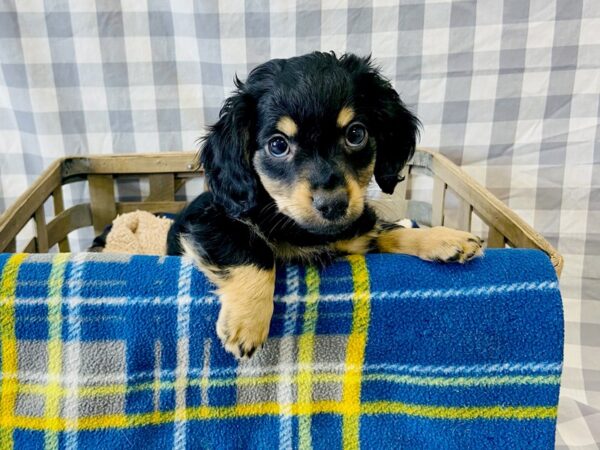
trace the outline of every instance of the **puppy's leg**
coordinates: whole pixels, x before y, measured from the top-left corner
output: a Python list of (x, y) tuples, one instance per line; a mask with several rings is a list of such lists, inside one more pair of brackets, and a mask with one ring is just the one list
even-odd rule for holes
[(425, 260), (443, 262), (465, 262), (482, 254), (482, 240), (470, 233), (440, 226), (427, 229), (415, 228), (404, 228), (395, 224), (381, 224), (381, 229), (376, 238), (376, 246), (379, 251), (387, 253), (402, 253), (417, 256)]
[(267, 338), (273, 311), (273, 301), (275, 281), (275, 268), (273, 263), (270, 268), (250, 259), (240, 264), (226, 263), (226, 257), (221, 256), (221, 265), (213, 265), (207, 257), (203, 255), (204, 251), (198, 251), (198, 243), (191, 241), (190, 236), (183, 235), (180, 240), (185, 255), (192, 257), (199, 268), (216, 286), (221, 305), (216, 327), (217, 334), (226, 350), (238, 358), (251, 357), (255, 350), (261, 346)]
[(268, 335), (273, 309), (273, 300), (275, 281), (275, 273), (274, 258), (272, 252), (265, 242), (244, 224), (213, 211), (196, 216), (187, 225), (183, 224), (177, 233), (179, 249), (172, 253), (182, 253), (193, 258), (198, 267), (217, 287), (216, 292), (220, 298), (221, 307), (216, 326), (218, 336), (227, 350), (239, 358), (250, 357), (264, 342)]
[(226, 276), (218, 282), (218, 293), (221, 303), (221, 307), (216, 327), (218, 335), (226, 349), (238, 358), (251, 357), (255, 350), (263, 344), (267, 338), (273, 311), (273, 296), (275, 280), (275, 269), (262, 269), (252, 264), (228, 268)]

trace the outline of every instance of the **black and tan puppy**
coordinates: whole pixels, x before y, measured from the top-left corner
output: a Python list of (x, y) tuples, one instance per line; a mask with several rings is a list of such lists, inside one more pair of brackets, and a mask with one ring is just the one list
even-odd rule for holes
[(204, 167), (209, 190), (198, 197), (179, 214), (169, 233), (168, 253), (190, 255), (203, 272), (217, 285), (221, 303), (217, 332), (226, 349), (238, 357), (249, 357), (267, 338), (272, 313), (276, 262), (303, 261), (326, 261), (338, 254), (377, 252), (403, 253), (434, 261), (465, 261), (481, 254), (481, 241), (469, 233), (438, 227), (430, 229), (407, 229), (379, 220), (365, 199), (368, 185), (373, 176), (384, 193), (392, 193), (398, 182), (399, 172), (414, 152), (419, 122), (406, 108), (388, 81), (381, 76), (368, 59), (349, 54), (338, 57), (331, 53), (312, 53), (295, 58), (273, 60), (254, 68), (245, 83), (236, 81), (237, 90), (225, 103), (218, 121), (204, 138), (200, 159)]

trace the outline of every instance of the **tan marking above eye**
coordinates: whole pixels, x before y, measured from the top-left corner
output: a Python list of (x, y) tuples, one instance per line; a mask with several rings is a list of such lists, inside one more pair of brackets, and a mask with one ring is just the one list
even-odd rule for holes
[(347, 126), (354, 118), (355, 116), (355, 112), (351, 107), (345, 106), (340, 111), (337, 118), (337, 124), (339, 128), (343, 128)]
[(291, 117), (287, 116), (283, 116), (277, 121), (276, 128), (287, 136), (289, 137), (293, 137), (297, 134), (298, 130), (298, 126)]

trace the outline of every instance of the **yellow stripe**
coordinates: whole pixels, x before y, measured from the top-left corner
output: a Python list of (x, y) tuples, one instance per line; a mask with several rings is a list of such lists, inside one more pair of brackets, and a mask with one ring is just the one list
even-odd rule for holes
[[(560, 375), (529, 375), (478, 377), (471, 378), (467, 377), (448, 378), (444, 377), (419, 377), (404, 375), (370, 374), (362, 374), (362, 381), (379, 381), (392, 382), (398, 384), (437, 387), (482, 387), (512, 385), (558, 385), (560, 381)], [(123, 384), (110, 384), (95, 386), (59, 387), (60, 394), (65, 397), (75, 389), (78, 397), (85, 397), (107, 395), (119, 395), (150, 390), (167, 390), (174, 389), (174, 382), (157, 380), (127, 386)], [(274, 384), (280, 382), (280, 375), (275, 374), (256, 377), (249, 377), (213, 379), (202, 378), (190, 379), (189, 386), (200, 386), (205, 388), (224, 387), (236, 385), (255, 385)], [(330, 373), (312, 373), (312, 382), (341, 382), (349, 375)], [(19, 391), (24, 393), (47, 396), (48, 386), (44, 384), (20, 384)], [(298, 375), (291, 379), (291, 383), (298, 383)], [(359, 381), (360, 375), (353, 376)]]
[(351, 266), (354, 288), (352, 330), (349, 336), (346, 357), (346, 374), (344, 378), (342, 402), (344, 406), (343, 425), (342, 435), (344, 449), (358, 449), (360, 445), (359, 440), (361, 376), (369, 322), (370, 308), (370, 292), (369, 277), (364, 256), (360, 255), (351, 255), (347, 257)]
[[(303, 329), (302, 333), (299, 338), (299, 353), (298, 360), (302, 367), (298, 374), (296, 381), (298, 390), (297, 399), (297, 403), (310, 405), (312, 401), (312, 388), (313, 378), (312, 367), (314, 344), (314, 339), (316, 327), (317, 317), (320, 280), (319, 274), (316, 268), (311, 266), (306, 268), (306, 278), (307, 292), (305, 306)], [(298, 418), (299, 424), (299, 450), (308, 449), (312, 448), (311, 428), (311, 412), (310, 407), (306, 415), (302, 415)]]
[[(60, 377), (62, 369), (62, 341), (61, 337), (62, 319), (62, 315), (61, 311), (62, 305), (62, 292), (65, 268), (70, 255), (68, 254), (59, 254), (54, 257), (51, 272), (48, 281), (49, 290), (48, 295), (48, 320), (49, 324), (48, 337), (48, 369), (49, 381), (45, 394), (46, 398), (45, 411), (44, 416), (49, 419), (54, 419), (60, 416), (60, 403), (63, 392), (60, 383)], [(51, 450), (58, 449), (58, 433), (48, 430), (45, 434), (45, 448)]]
[(12, 422), (18, 386), (17, 373), (17, 344), (15, 332), (15, 298), (19, 268), (22, 262), (26, 259), (27, 255), (23, 254), (13, 254), (4, 266), (0, 287), (0, 337), (2, 362), (1, 369), (3, 376), (0, 386), (0, 450), (13, 449), (13, 427)]
[[(393, 414), (423, 417), (433, 419), (460, 420), (495, 419), (504, 420), (555, 420), (557, 410), (556, 406), (502, 406), (456, 407), (436, 406), (390, 402), (363, 403), (358, 412), (367, 415), (382, 415)], [(172, 423), (175, 419), (175, 411), (164, 411), (129, 415), (120, 414), (88, 417), (80, 417), (77, 430), (94, 430), (104, 428), (129, 428), (146, 425)], [(187, 408), (186, 413), (189, 420), (209, 420), (242, 417), (271, 416), (279, 415), (280, 406), (276, 401), (256, 404), (243, 404), (227, 407), (212, 407), (206, 406)], [(65, 431), (65, 418), (23, 417), (10, 417), (10, 426), (30, 430), (51, 430), (57, 432)], [(344, 404), (336, 401), (321, 401), (308, 404), (292, 404), (292, 415), (299, 415), (327, 413), (344, 415), (346, 409)]]
[(475, 407), (454, 407), (411, 404), (396, 402), (373, 402), (364, 404), (362, 410), (364, 414), (372, 415), (383, 414), (397, 414), (430, 418), (435, 419), (465, 420), (488, 419), (513, 419), (521, 420), (544, 419), (555, 419), (557, 408), (554, 406), (533, 406), (529, 407), (519, 406), (497, 406)]

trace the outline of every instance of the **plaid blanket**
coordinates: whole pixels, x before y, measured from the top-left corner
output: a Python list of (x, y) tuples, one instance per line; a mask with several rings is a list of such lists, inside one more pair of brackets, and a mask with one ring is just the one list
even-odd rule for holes
[(207, 282), (186, 258), (96, 254), (0, 255), (1, 378), (0, 383), (0, 448), (43, 448), (353, 448), (553, 448), (563, 344), (562, 302), (553, 270), (544, 254), (531, 250), (489, 250), (485, 257), (464, 266), (435, 264), (400, 255), (350, 256), (323, 270), (289, 265), (278, 270), (274, 315), (269, 342), (249, 361), (238, 363), (222, 349), (213, 329), (219, 305)]

